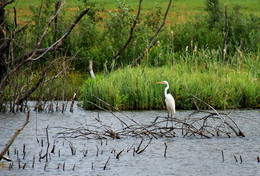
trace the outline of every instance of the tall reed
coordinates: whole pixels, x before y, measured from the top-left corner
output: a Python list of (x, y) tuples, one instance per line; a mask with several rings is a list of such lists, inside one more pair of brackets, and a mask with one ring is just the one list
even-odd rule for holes
[(243, 63), (234, 65), (232, 60), (226, 63), (218, 61), (216, 57), (208, 52), (204, 51), (199, 54), (190, 54), (178, 56), (174, 64), (168, 64), (168, 66), (158, 67), (153, 67), (141, 66), (133, 68), (123, 68), (115, 71), (108, 75), (99, 75), (96, 80), (90, 79), (86, 80), (82, 89), (82, 97), (84, 109), (92, 109), (95, 107), (85, 100), (97, 103), (93, 95), (97, 96), (114, 106), (120, 109), (164, 109), (164, 86), (155, 84), (156, 82), (166, 80), (169, 82), (170, 86), (169, 92), (175, 97), (177, 109), (192, 109), (196, 107), (190, 95), (194, 95), (202, 99), (218, 109), (237, 108), (259, 108), (260, 96), (259, 72), (253, 68), (255, 57), (252, 61), (253, 63), (249, 62), (250, 58), (243, 57)]

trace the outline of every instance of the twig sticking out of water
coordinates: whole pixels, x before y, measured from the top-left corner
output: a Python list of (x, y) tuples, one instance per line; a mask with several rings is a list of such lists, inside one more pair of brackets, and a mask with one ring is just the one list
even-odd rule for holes
[(65, 171), (65, 161), (63, 164), (63, 171)]
[(119, 159), (119, 157), (124, 150), (125, 149), (121, 150), (118, 154), (117, 152), (116, 159), (120, 160)]
[(134, 144), (135, 143), (133, 143), (130, 148), (127, 149), (127, 153), (128, 152), (133, 148)]
[(54, 140), (52, 148), (50, 153), (54, 154), (55, 153), (55, 149), (56, 145), (55, 146), (56, 140)]
[(164, 142), (165, 148), (164, 152), (164, 156), (166, 159), (167, 146), (166, 142)]
[(32, 168), (34, 168), (35, 162), (35, 155), (33, 155)]
[(238, 162), (238, 161), (235, 155), (234, 154), (235, 161)]
[(19, 160), (19, 151), (17, 150), (16, 152), (17, 160)]
[(224, 153), (225, 152), (221, 151), (222, 155), (222, 161), (224, 164)]
[(84, 149), (82, 152), (84, 157), (86, 157), (88, 152), (88, 150)]
[(69, 146), (71, 151), (72, 156), (75, 155), (76, 155), (76, 149), (71, 142), (67, 141), (69, 142)]
[(9, 170), (11, 170), (13, 166), (13, 162), (9, 164)]
[(96, 146), (97, 150), (96, 155), (97, 158), (99, 154), (99, 148), (97, 144)]
[(141, 150), (140, 151), (140, 147), (143, 141), (141, 141), (140, 145), (139, 145), (137, 150), (135, 152), (138, 154), (142, 154), (140, 153), (144, 152), (151, 142), (153, 138), (150, 138), (150, 139), (147, 145)]
[(108, 163), (110, 159), (110, 157), (109, 157), (105, 164), (103, 168), (103, 170), (106, 170)]
[(26, 145), (24, 144), (23, 144), (23, 159), (25, 159), (26, 152), (25, 147), (26, 149)]
[(62, 113), (64, 113), (65, 109), (65, 104), (63, 102), (62, 107)]
[(143, 137), (139, 144), (137, 148), (136, 152), (140, 150), (140, 146), (141, 146), (144, 140)]
[(92, 161), (91, 169), (94, 170), (95, 170), (94, 163)]
[(71, 113), (73, 113), (73, 109), (74, 103), (76, 99), (76, 93), (74, 93), (71, 103), (70, 110)]
[(61, 163), (58, 163), (58, 165), (56, 169), (59, 170), (60, 168)]
[(46, 135), (47, 141), (47, 145), (45, 157), (46, 157), (46, 162), (48, 162), (48, 153), (50, 144), (49, 139), (48, 131), (49, 125), (48, 125), (46, 129)]
[(22, 168), (25, 169), (26, 165), (26, 164), (25, 162)]
[(18, 167), (20, 170), (21, 166), (21, 162), (19, 158), (18, 160)]

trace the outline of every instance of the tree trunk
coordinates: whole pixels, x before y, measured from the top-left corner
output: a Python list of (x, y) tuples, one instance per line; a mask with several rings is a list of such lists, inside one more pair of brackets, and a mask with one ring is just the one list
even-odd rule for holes
[(6, 32), (5, 15), (5, 10), (3, 6), (4, 3), (3, 0), (0, 0), (0, 80), (1, 80), (3, 76), (6, 71), (5, 59), (3, 58), (5, 58), (6, 50), (7, 46), (6, 48)]

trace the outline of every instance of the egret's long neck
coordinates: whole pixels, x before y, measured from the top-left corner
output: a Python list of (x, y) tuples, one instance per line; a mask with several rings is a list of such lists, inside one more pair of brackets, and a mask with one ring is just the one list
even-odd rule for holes
[(167, 95), (167, 91), (169, 88), (169, 84), (167, 82), (167, 85), (165, 89), (165, 97)]

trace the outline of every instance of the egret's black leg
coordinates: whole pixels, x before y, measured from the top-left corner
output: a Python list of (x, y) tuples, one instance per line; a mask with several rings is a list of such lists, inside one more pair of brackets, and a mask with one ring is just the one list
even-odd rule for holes
[(171, 116), (172, 128), (173, 130), (173, 118), (172, 120), (173, 116), (173, 113), (171, 111)]
[(169, 111), (167, 111), (167, 117), (166, 128), (168, 128), (168, 124), (170, 113), (169, 115)]

